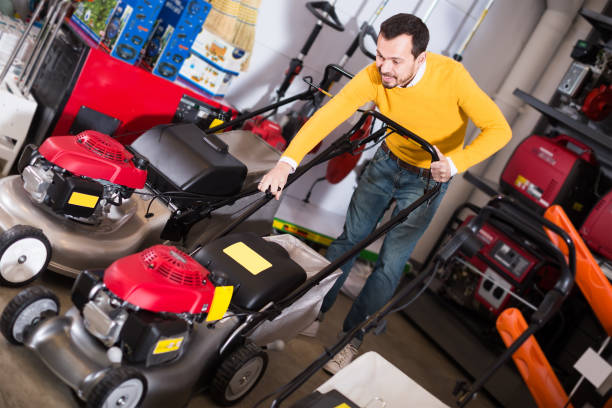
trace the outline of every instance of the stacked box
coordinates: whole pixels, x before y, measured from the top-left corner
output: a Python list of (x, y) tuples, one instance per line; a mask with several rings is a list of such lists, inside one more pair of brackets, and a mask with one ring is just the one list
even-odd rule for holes
[(222, 70), (238, 75), (241, 69), (241, 65), (248, 60), (249, 53), (244, 50), (235, 47), (220, 37), (204, 29), (203, 29), (196, 38), (192, 46), (192, 53), (211, 64)]
[(112, 14), (117, 6), (118, 0), (98, 0), (94, 1), (80, 2), (71, 17), (71, 20), (75, 22), (83, 31), (97, 43), (101, 41), (104, 36)]
[(211, 8), (211, 4), (203, 0), (167, 0), (163, 6), (148, 41), (142, 61), (143, 66), (157, 75), (172, 80), (176, 78), (183, 63), (189, 56), (189, 51), (204, 22)]
[(232, 81), (237, 75), (229, 71), (225, 71), (197, 56), (192, 54), (184, 63), (179, 72), (179, 77), (207, 93), (213, 96), (224, 96)]
[(148, 38), (163, 4), (162, 0), (121, 0), (117, 5), (108, 23), (104, 37), (102, 42), (112, 56), (132, 64), (136, 63), (140, 58), (140, 53)]

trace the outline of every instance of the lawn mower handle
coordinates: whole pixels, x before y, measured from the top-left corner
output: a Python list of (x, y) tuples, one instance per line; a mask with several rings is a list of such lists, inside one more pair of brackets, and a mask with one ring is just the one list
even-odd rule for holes
[[(274, 110), (281, 106), (291, 103), (297, 100), (307, 100), (313, 97), (317, 92), (317, 88), (308, 88), (307, 90), (295, 95), (266, 106), (252, 112), (249, 112), (239, 115), (234, 119), (223, 123), (217, 126), (203, 130), (205, 134), (212, 134), (234, 126), (240, 126), (245, 121), (266, 112)], [(330, 77), (334, 75), (333, 70), (337, 71), (352, 78), (353, 77), (340, 67), (336, 67), (331, 64), (326, 67), (324, 73), (324, 77), (320, 83), (320, 87), (324, 87), (322, 85), (330, 82)]]

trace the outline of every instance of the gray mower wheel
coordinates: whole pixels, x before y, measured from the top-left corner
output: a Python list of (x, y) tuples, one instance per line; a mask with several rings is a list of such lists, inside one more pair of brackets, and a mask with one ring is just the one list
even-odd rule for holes
[(117, 407), (126, 408), (135, 408), (140, 406), (147, 392), (147, 381), (143, 374), (135, 368), (127, 366), (113, 367), (107, 371), (102, 378), (92, 389), (87, 399), (87, 408), (113, 408)]
[(227, 406), (235, 404), (247, 395), (252, 390), (262, 377), (267, 366), (268, 360), (267, 354), (259, 347), (251, 342), (239, 347), (228, 355), (221, 363), (217, 370), (211, 385), (210, 396), (214, 401), (223, 406)]
[(40, 274), (46, 270), (51, 258), (51, 254), (52, 250), (50, 242), (41, 230), (27, 225), (16, 225), (0, 234), (0, 284), (6, 286), (17, 287), (22, 286), (36, 279)]
[(34, 327), (47, 317), (58, 315), (60, 308), (58, 298), (52, 291), (40, 286), (34, 286), (23, 290), (12, 299), (7, 305), (3, 311), (0, 320), (0, 330), (4, 336), (10, 343), (17, 344), (23, 344), (25, 333)]

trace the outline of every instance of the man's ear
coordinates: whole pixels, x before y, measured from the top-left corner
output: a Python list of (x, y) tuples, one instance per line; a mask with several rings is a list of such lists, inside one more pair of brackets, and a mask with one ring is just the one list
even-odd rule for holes
[(424, 51), (418, 55), (416, 59), (416, 62), (420, 65), (424, 63), (426, 58), (426, 52)]

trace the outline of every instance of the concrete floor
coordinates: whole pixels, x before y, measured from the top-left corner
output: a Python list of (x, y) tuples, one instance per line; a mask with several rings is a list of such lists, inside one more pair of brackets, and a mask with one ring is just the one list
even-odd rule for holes
[[(367, 336), (360, 351), (376, 351), (431, 393), (449, 406), (455, 406), (451, 392), (457, 380), (465, 378), (460, 371), (435, 347), (401, 315), (397, 314), (389, 317), (386, 333), (376, 336), (371, 334)], [(78, 407), (69, 388), (58, 379), (27, 349), (9, 344), (5, 339), (0, 338), (0, 407), (7, 408), (54, 407)], [(269, 351), (270, 360), (265, 376), (251, 393), (235, 406), (240, 408), (253, 407), (261, 398), (287, 382), (323, 353), (325, 346), (331, 346), (335, 341), (338, 329), (350, 305), (350, 300), (342, 294), (333, 309), (327, 314), (316, 338), (299, 336), (288, 343), (283, 351)], [(36, 283), (47, 287), (58, 293), (62, 306), (62, 313), (70, 307), (69, 292), (73, 280), (47, 271)], [(302, 398), (328, 379), (329, 375), (320, 370), (282, 406), (290, 406), (292, 401)], [(187, 408), (217, 407), (206, 395), (196, 395), (189, 404)], [(0, 309), (4, 309), (5, 305), (20, 289), (0, 287)], [(485, 397), (480, 395), (467, 406), (475, 408), (494, 407)], [(261, 407), (270, 406), (269, 400)]]

